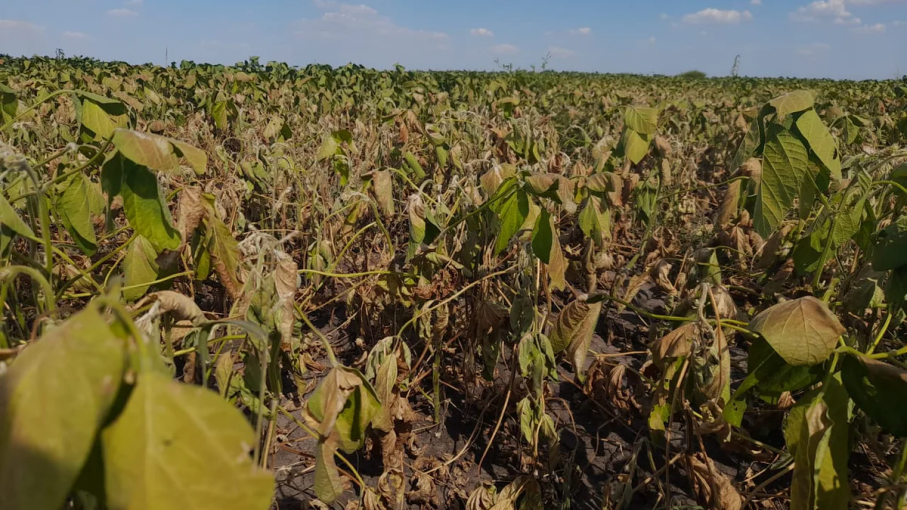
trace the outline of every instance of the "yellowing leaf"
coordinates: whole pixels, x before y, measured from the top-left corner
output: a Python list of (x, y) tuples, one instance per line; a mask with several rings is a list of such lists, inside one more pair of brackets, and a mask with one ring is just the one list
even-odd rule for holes
[(648, 153), (650, 143), (650, 139), (648, 135), (641, 134), (631, 129), (626, 129), (622, 138), (622, 143), (625, 156), (634, 164), (638, 164)]
[(575, 372), (579, 373), (583, 370), (583, 366), (595, 329), (602, 306), (601, 301), (591, 304), (583, 300), (575, 300), (566, 306), (559, 314), (554, 327), (548, 336), (555, 354), (566, 350), (574, 365)]
[(112, 142), (122, 155), (136, 163), (154, 170), (170, 173), (179, 172), (180, 168), (179, 161), (180, 157), (185, 157), (197, 174), (204, 174), (206, 169), (207, 157), (204, 152), (188, 144), (169, 139), (162, 136), (125, 129), (117, 129), (114, 133)]
[(133, 301), (142, 297), (150, 287), (150, 283), (158, 279), (159, 268), (156, 262), (157, 254), (150, 242), (140, 235), (128, 246), (126, 256), (123, 262), (124, 282), (127, 288), (123, 290), (123, 297), (128, 301)]
[(841, 163), (836, 142), (814, 109), (809, 109), (800, 116), (797, 120), (796, 125), (802, 136), (807, 140), (809, 147), (815, 154), (835, 179), (841, 180)]
[(208, 250), (211, 256), (212, 263), (222, 285), (226, 288), (232, 299), (238, 299), (242, 292), (242, 284), (238, 277), (239, 261), (239, 243), (233, 236), (229, 228), (216, 215), (209, 215), (206, 222), (208, 230), (209, 239)]
[(794, 366), (810, 366), (824, 362), (834, 350), (838, 339), (846, 330), (823, 302), (810, 296), (788, 301), (773, 306), (754, 317), (749, 324), (749, 330), (759, 333), (788, 364)]
[(775, 109), (779, 121), (782, 121), (787, 115), (806, 110), (813, 107), (815, 101), (813, 95), (810, 91), (802, 90), (798, 90), (787, 94), (774, 99), (768, 103)]
[[(126, 127), (128, 124), (128, 118), (126, 115), (121, 103), (116, 103), (119, 107), (112, 106), (109, 104), (102, 105), (92, 100), (87, 99), (82, 102), (81, 122), (84, 127), (88, 129), (96, 135), (96, 139), (109, 139), (117, 128)], [(114, 114), (122, 110), (122, 114)], [(110, 115), (105, 109), (111, 111)]]
[(658, 117), (658, 110), (654, 108), (649, 108), (634, 106), (628, 106), (624, 112), (624, 120), (627, 127), (641, 135), (654, 135), (657, 129)]
[(213, 392), (204, 388), (177, 383), (165, 375), (155, 372), (142, 373), (122, 413), (102, 434), (106, 492), (110, 507), (125, 510), (170, 510), (176, 508), (239, 510), (268, 510), (273, 493), (274, 482), (270, 473), (254, 466), (250, 453), (256, 441), (252, 428), (239, 412)]
[(97, 432), (103, 425), (118, 393), (126, 364), (125, 343), (115, 335), (95, 307), (89, 307), (53, 329), (23, 351), (5, 374), (0, 375), (0, 508), (8, 510), (55, 509), (62, 507), (90, 452)]

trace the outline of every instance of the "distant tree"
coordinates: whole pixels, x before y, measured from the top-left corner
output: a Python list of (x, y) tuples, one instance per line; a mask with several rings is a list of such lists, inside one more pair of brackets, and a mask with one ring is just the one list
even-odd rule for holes
[(678, 77), (688, 79), (703, 79), (707, 78), (707, 74), (701, 71), (696, 70), (692, 70), (679, 74)]

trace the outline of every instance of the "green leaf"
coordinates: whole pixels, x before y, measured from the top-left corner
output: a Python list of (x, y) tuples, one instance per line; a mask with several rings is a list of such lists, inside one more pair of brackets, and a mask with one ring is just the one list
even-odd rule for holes
[(109, 102), (100, 103), (96, 98), (94, 100), (86, 98), (82, 103), (81, 114), (81, 122), (84, 127), (96, 135), (96, 140), (105, 140), (111, 137), (116, 129), (128, 126), (128, 117), (126, 114), (125, 107), (119, 101), (108, 100)]
[(214, 119), (216, 128), (222, 130), (226, 129), (228, 125), (228, 110), (229, 108), (228, 101), (219, 101), (214, 104), (211, 109), (211, 115)]
[(556, 289), (563, 289), (567, 285), (564, 276), (567, 264), (562, 252), (553, 219), (548, 211), (542, 208), (534, 227), (532, 235), (532, 246), (534, 254), (547, 265), (548, 273), (552, 283), (552, 287)]
[(131, 227), (138, 233), (148, 239), (157, 250), (169, 249), (174, 250), (180, 246), (181, 238), (179, 233), (173, 226), (169, 209), (164, 202), (157, 179), (153, 173), (146, 167), (138, 165), (118, 153), (109, 163), (122, 177), (122, 186), (120, 190), (123, 200), (123, 205), (127, 219)]
[(763, 168), (755, 205), (753, 223), (758, 233), (764, 238), (768, 238), (781, 222), (793, 204), (803, 178), (808, 173), (808, 153), (801, 141), (781, 126), (772, 125), (769, 130), (763, 156)]
[(321, 441), (317, 445), (316, 456), (315, 476), (314, 485), (315, 493), (318, 499), (329, 504), (335, 501), (340, 497), (344, 490), (344, 486), (335, 462), (334, 457), (336, 449), (328, 443)]
[(907, 436), (907, 372), (884, 362), (861, 356), (857, 357), (848, 355), (844, 359), (842, 369), (843, 382), (856, 405), (887, 432), (898, 437)]
[(847, 510), (851, 498), (847, 466), (849, 453), (848, 396), (838, 376), (829, 379), (826, 385), (811, 397), (804, 397), (792, 410), (786, 421), (784, 434), (795, 462), (791, 488), (791, 508), (815, 510)]
[(139, 375), (139, 379), (122, 413), (102, 434), (107, 500), (112, 508), (135, 510), (166, 510), (177, 508), (259, 509), (265, 510), (270, 506), (274, 485), (271, 474), (253, 465), (250, 453), (256, 440), (252, 429), (240, 413), (214, 393), (204, 388), (177, 383), (165, 375), (155, 372), (146, 372)]
[(787, 363), (794, 366), (811, 366), (824, 362), (834, 350), (838, 339), (846, 330), (823, 302), (811, 296), (788, 301), (773, 306), (759, 314), (750, 321), (749, 330), (760, 334)]
[(543, 263), (548, 264), (550, 263), (552, 249), (555, 239), (554, 240), (555, 231), (550, 213), (546, 209), (542, 208), (532, 233), (532, 246), (533, 252)]
[(878, 271), (886, 271), (895, 269), (907, 265), (907, 215), (900, 215), (896, 221), (888, 226), (876, 235), (874, 242), (872, 262), (873, 268)]
[(605, 240), (611, 238), (611, 217), (610, 210), (599, 197), (594, 196), (590, 196), (585, 206), (580, 212), (578, 219), (579, 225), (584, 234), (591, 239), (598, 246), (602, 246)]
[(626, 129), (622, 139), (622, 144), (625, 156), (634, 164), (638, 164), (648, 153), (650, 142), (651, 141), (649, 135), (641, 134), (631, 129)]
[(6, 510), (57, 509), (63, 507), (65, 500), (89, 455), (97, 432), (105, 422), (119, 390), (126, 365), (125, 343), (115, 335), (95, 307), (90, 306), (29, 345), (0, 379), (0, 508)]
[(416, 183), (419, 183), (425, 178), (426, 174), (423, 168), (416, 158), (411, 152), (408, 151), (404, 153), (404, 159), (408, 168), (413, 176)]
[(15, 210), (2, 194), (0, 197), (0, 223), (4, 227), (20, 235), (33, 238), (36, 236), (26, 222), (20, 218)]
[(124, 280), (125, 286), (135, 288), (123, 289), (123, 297), (128, 301), (134, 301), (142, 297), (150, 287), (149, 283), (158, 279), (159, 268), (156, 262), (157, 254), (150, 242), (140, 234), (130, 244), (123, 262)]
[(0, 120), (7, 122), (16, 117), (18, 108), (18, 100), (14, 91), (4, 84), (0, 83)]
[(628, 106), (624, 112), (624, 120), (626, 127), (642, 135), (653, 135), (656, 133), (658, 121), (658, 110), (654, 108), (649, 108), (634, 106)]
[(779, 122), (784, 120), (787, 115), (809, 109), (813, 107), (815, 102), (814, 96), (811, 92), (804, 90), (799, 90), (787, 94), (774, 99), (768, 103), (775, 110)]
[(796, 121), (797, 128), (808, 143), (809, 147), (836, 180), (841, 180), (841, 162), (836, 142), (814, 109), (809, 109), (802, 114)]
[(517, 184), (512, 182), (510, 186), (501, 186), (498, 191), (498, 195), (509, 192), (510, 196), (504, 200), (496, 203), (493, 208), (497, 214), (500, 221), (500, 230), (495, 244), (494, 253), (496, 255), (502, 252), (508, 245), (513, 236), (519, 232), (529, 214), (529, 201), (528, 194), (522, 189), (517, 189), (514, 193), (512, 189)]
[(332, 136), (326, 137), (319, 150), (316, 156), (316, 161), (322, 161), (343, 153), (342, 152), (339, 142)]
[(97, 251), (97, 240), (91, 217), (90, 195), (89, 184), (84, 176), (80, 173), (74, 175), (65, 182), (65, 188), (57, 199), (55, 211), (76, 244), (86, 255), (91, 256)]
[(188, 144), (157, 135), (125, 129), (117, 129), (114, 133), (112, 141), (115, 146), (123, 156), (140, 165), (145, 166), (153, 170), (170, 173), (178, 173), (180, 169), (179, 161), (180, 157), (184, 157), (198, 175), (205, 174), (207, 163), (207, 157), (204, 152)]

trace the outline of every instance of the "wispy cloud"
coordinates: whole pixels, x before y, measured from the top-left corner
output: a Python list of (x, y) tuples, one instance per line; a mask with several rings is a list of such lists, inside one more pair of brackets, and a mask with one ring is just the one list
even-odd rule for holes
[(571, 29), (570, 28), (569, 33), (573, 35), (579, 35), (586, 36), (591, 35), (592, 31), (593, 30), (589, 27), (581, 27), (579, 28)]
[(83, 32), (77, 31), (66, 31), (62, 33), (62, 37), (73, 40), (84, 40), (91, 39), (89, 35)]
[(763, 5), (763, 4), (762, 0), (750, 0), (750, 4), (754, 6), (759, 6)]
[(474, 36), (487, 37), (493, 37), (494, 33), (490, 30), (485, 28), (476, 28), (470, 30), (470, 34)]
[(734, 10), (723, 10), (712, 8), (707, 8), (695, 13), (688, 14), (682, 17), (682, 21), (687, 24), (738, 24), (745, 21), (750, 21), (754, 18), (750, 11), (746, 10), (742, 11)]
[(43, 31), (44, 27), (35, 24), (30, 22), (18, 20), (12, 20), (0, 19), (0, 29), (13, 30), (17, 30), (35, 32)]
[(123, 5), (129, 6), (138, 7), (143, 5), (144, 1), (145, 0), (126, 0)]
[(574, 51), (566, 48), (558, 47), (553, 47), (548, 47), (548, 52), (552, 57), (559, 58), (568, 58), (573, 56), (577, 53)]
[(505, 44), (499, 44), (491, 47), (491, 51), (496, 54), (500, 55), (504, 55), (513, 54), (519, 53), (520, 49), (515, 45), (511, 44), (503, 43)]
[(128, 9), (122, 8), (109, 10), (107, 12), (108, 16), (123, 18), (138, 17), (138, 12)]
[(886, 32), (886, 25), (880, 23), (870, 25), (864, 25), (853, 29), (854, 32), (862, 34), (881, 34)]

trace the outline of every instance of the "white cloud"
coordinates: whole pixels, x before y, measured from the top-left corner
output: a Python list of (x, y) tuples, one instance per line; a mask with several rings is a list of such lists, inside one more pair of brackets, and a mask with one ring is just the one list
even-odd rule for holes
[(844, 0), (816, 0), (809, 4), (799, 8), (788, 15), (791, 20), (805, 22), (815, 22), (825, 20), (833, 20), (839, 24), (852, 17), (852, 13), (847, 10)]
[(898, 20), (891, 23), (891, 25), (895, 27), (907, 26), (907, 22), (901, 21), (902, 20)]
[(503, 55), (511, 54), (515, 54), (520, 51), (518, 47), (514, 45), (504, 43), (506, 44), (499, 44), (491, 47), (491, 51), (496, 54)]
[(138, 17), (138, 12), (129, 9), (122, 8), (109, 10), (107, 12), (108, 16), (124, 18), (131, 17)]
[(17, 20), (10, 20), (0, 19), (0, 29), (34, 32), (38, 32), (43, 31), (44, 28), (29, 22)]
[(807, 57), (812, 57), (826, 52), (831, 49), (831, 46), (825, 43), (818, 42), (802, 46), (797, 49), (797, 53), (802, 56)]
[(698, 12), (685, 15), (682, 19), (685, 24), (738, 24), (745, 21), (749, 21), (753, 19), (752, 14), (747, 10), (742, 11), (734, 10), (723, 10), (712, 8), (708, 8)]
[(316, 6), (327, 11), (319, 19), (303, 19), (296, 23), (296, 35), (307, 38), (335, 40), (357, 40), (368, 39), (375, 43), (387, 43), (404, 40), (414, 43), (425, 43), (448, 44), (450, 37), (443, 32), (421, 30), (398, 26), (390, 18), (379, 15), (378, 11), (366, 5), (344, 4), (329, 0), (313, 0)]
[(492, 37), (495, 35), (492, 31), (485, 28), (476, 28), (470, 30), (470, 34), (474, 36), (487, 37)]
[(651, 36), (647, 41), (650, 45), (652, 45), (656, 44), (657, 40), (655, 36)]
[(62, 37), (73, 40), (86, 40), (91, 38), (86, 33), (77, 31), (66, 31), (62, 33)]
[[(859, 7), (872, 6), (890, 3), (904, 3), (906, 0), (816, 0), (809, 4), (801, 7), (789, 14), (789, 18), (794, 21), (805, 22), (832, 22), (838, 25), (862, 25), (862, 20), (849, 10), (847, 6), (855, 6)], [(871, 26), (861, 26), (856, 30), (865, 31), (871, 29), (879, 30), (875, 24)]]
[(763, 4), (762, 0), (750, 0), (750, 4), (755, 6), (759, 6), (763, 5)]
[(144, 2), (144, 0), (126, 0), (123, 5), (137, 7), (142, 6)]
[(659, 14), (659, 18), (663, 21), (668, 20), (671, 18), (668, 14), (664, 13)]
[(579, 28), (569, 30), (569, 33), (573, 35), (580, 35), (587, 36), (591, 34), (593, 30), (589, 27), (581, 27)]
[(568, 58), (575, 55), (577, 53), (572, 50), (560, 47), (549, 47), (548, 52), (552, 57), (561, 58)]
[(864, 34), (878, 34), (885, 33), (886, 29), (886, 25), (880, 23), (872, 25), (864, 25), (853, 29), (854, 32)]

